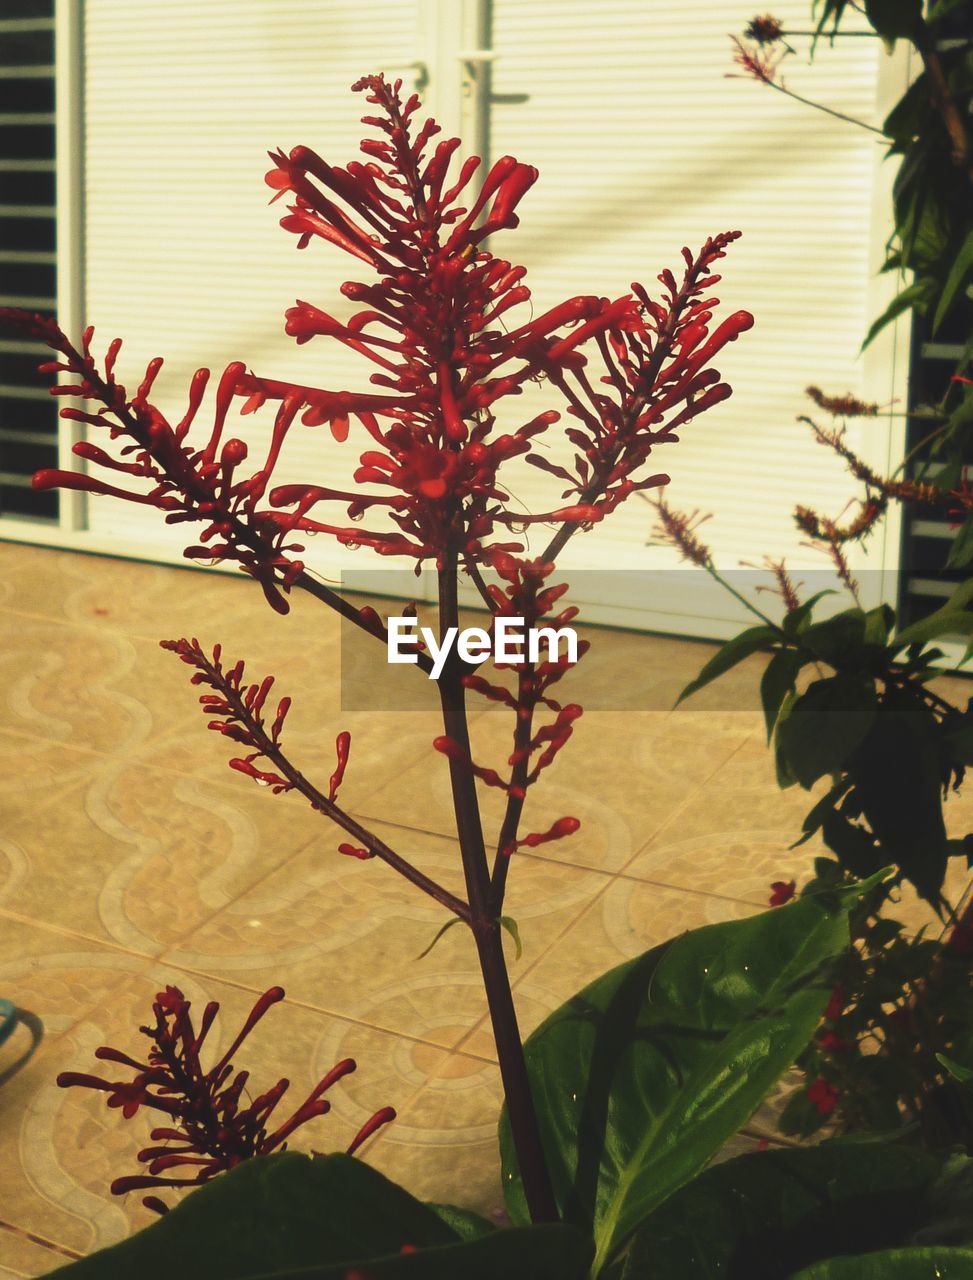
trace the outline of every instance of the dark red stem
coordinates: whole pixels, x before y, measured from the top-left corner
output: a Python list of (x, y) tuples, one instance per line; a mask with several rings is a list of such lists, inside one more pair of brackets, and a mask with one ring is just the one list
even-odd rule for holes
[[(463, 683), (464, 663), (448, 662), (438, 682), (445, 734), (460, 746), (461, 752), (449, 757), (451, 787), (470, 910), (469, 922), (477, 950), (496, 1044), (508, 1116), (530, 1218), (535, 1222), (557, 1222), (559, 1217), (541, 1140), (502, 944), (502, 929), (491, 902), (491, 887), (474, 776), (470, 764), (470, 743)], [(449, 553), (439, 575), (440, 630), (458, 624), (456, 551)]]

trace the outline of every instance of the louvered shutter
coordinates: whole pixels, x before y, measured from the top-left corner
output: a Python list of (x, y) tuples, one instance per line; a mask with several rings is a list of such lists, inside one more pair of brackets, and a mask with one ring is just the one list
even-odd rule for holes
[[(8, 0), (0, 9), (0, 305), (52, 311), (55, 305), (56, 279), (54, 0)], [(57, 410), (35, 368), (48, 353), (43, 345), (4, 333), (0, 339), (0, 518), (26, 518), (32, 521), (54, 521), (58, 513), (58, 495), (33, 493), (29, 484), (33, 471), (57, 463)]]
[[(203, 5), (180, 0), (149, 7), (110, 0), (88, 0), (86, 8), (86, 312), (103, 344), (117, 334), (127, 338), (119, 368), (130, 387), (153, 355), (167, 358), (152, 398), (179, 419), (189, 378), (202, 362), (217, 376), (230, 360), (242, 360), (258, 374), (332, 388), (360, 385), (370, 370), (338, 344), (319, 340), (301, 348), (283, 334), (283, 311), (302, 297), (342, 317), (352, 310), (338, 292), (341, 280), (360, 277), (351, 258), (318, 242), (298, 253), (295, 237), (277, 226), (287, 200), (268, 207), (271, 191), (263, 184), (268, 149), (306, 144), (338, 164), (357, 157), (365, 95), (349, 93), (351, 82), (380, 69), (412, 86), (416, 76), (416, 5), (409, 0), (368, 0), (352, 5), (332, 0), (209, 0)], [(186, 542), (185, 526), (166, 529), (156, 511), (96, 498), (89, 503), (90, 531), (125, 554), (175, 555)], [(278, 481), (348, 482), (358, 450), (335, 444), (327, 426), (309, 429), (296, 425), (274, 477)], [(272, 404), (226, 431), (246, 437), (256, 464), (263, 456), (275, 412)], [(308, 548), (307, 563), (333, 574), (339, 549), (321, 540)], [(206, 431), (205, 407), (198, 430)]]
[[(797, 501), (837, 517), (856, 488), (839, 463), (794, 418), (811, 407), (801, 394), (808, 384), (882, 401), (903, 395), (904, 367), (895, 378), (890, 335), (863, 359), (857, 353), (878, 301), (871, 279), (888, 232), (883, 174), (875, 175), (882, 146), (877, 136), (809, 109), (749, 79), (734, 78), (727, 30), (742, 24), (746, 11), (700, 0), (676, 6), (621, 0), (497, 0), (493, 6), (491, 146), (494, 156), (508, 152), (539, 167), (541, 178), (521, 207), (522, 228), (492, 247), (528, 264), (537, 312), (566, 294), (625, 292), (634, 278), (651, 286), (663, 266), (679, 274), (681, 245), (697, 249), (708, 235), (731, 228), (745, 232), (720, 265), (725, 279), (716, 289), (728, 313), (742, 307), (754, 312), (757, 324), (716, 360), (735, 395), (682, 431), (682, 442), (657, 450), (658, 467), (673, 477), (667, 496), (676, 508), (715, 513), (702, 531), (723, 568), (784, 553), (800, 577), (822, 572), (823, 557), (801, 546), (791, 515)], [(670, 548), (645, 547), (654, 522), (647, 504), (632, 499), (592, 533), (572, 540), (562, 563), (586, 574), (586, 591), (604, 599), (603, 617), (666, 630), (723, 634), (734, 614), (721, 594), (692, 569), (671, 573), (678, 563)], [(873, 125), (881, 120), (879, 97), (890, 71), (878, 40), (853, 38), (820, 49), (814, 67), (789, 57), (782, 68), (787, 86)], [(882, 466), (900, 429), (888, 418), (849, 433), (849, 441)], [(543, 510), (551, 491), (548, 478), (526, 466), (515, 489), (526, 507)], [(806, 0), (786, 0), (773, 10), (787, 28), (806, 31), (810, 20)], [(652, 571), (647, 598), (625, 600), (633, 583), (606, 570)], [(542, 405), (543, 388), (529, 388), (516, 413), (525, 421)], [(878, 588), (874, 550), (867, 586)], [(900, 93), (906, 68), (892, 67)]]

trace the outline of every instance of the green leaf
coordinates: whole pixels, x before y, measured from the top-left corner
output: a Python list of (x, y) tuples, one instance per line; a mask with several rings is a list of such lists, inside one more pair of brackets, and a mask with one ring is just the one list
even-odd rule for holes
[(460, 922), (460, 917), (454, 916), (445, 923), (439, 928), (426, 948), (416, 956), (417, 960), (423, 959), (430, 954), (436, 945), (448, 930)]
[(475, 1239), (493, 1232), (497, 1229), (495, 1224), (471, 1210), (451, 1204), (427, 1202), (427, 1206), (451, 1229), (458, 1238), (465, 1240)]
[(869, 875), (880, 869), (888, 859), (884, 857), (881, 849), (877, 848), (873, 837), (864, 829), (837, 812), (832, 812), (826, 816), (822, 824), (822, 835), (826, 844), (836, 855), (842, 867), (855, 876)]
[(802, 642), (815, 656), (833, 666), (848, 665), (855, 662), (860, 657), (865, 638), (866, 616), (862, 609), (854, 608), (842, 612), (809, 627), (803, 633)]
[[(540, 1226), (498, 1231), (472, 1213), (449, 1206), (425, 1206), (361, 1161), (342, 1155), (310, 1158), (293, 1152), (249, 1160), (197, 1190), (158, 1222), (119, 1244), (58, 1270), (55, 1274), (77, 1280), (168, 1280), (177, 1275), (182, 1280), (348, 1280), (353, 1274), (375, 1280), (481, 1280), (584, 1280), (593, 1252), (590, 1242), (569, 1226)], [(404, 1245), (417, 1251), (402, 1253)]]
[(767, 647), (779, 634), (771, 627), (762, 625), (757, 627), (749, 628), (724, 644), (704, 666), (697, 677), (680, 693), (676, 706), (688, 697), (754, 653)]
[(871, 326), (862, 345), (861, 351), (867, 348), (882, 329), (904, 312), (914, 307), (921, 307), (930, 300), (932, 286), (928, 280), (920, 280), (909, 285), (896, 296), (882, 314)]
[(835, 808), (845, 793), (852, 784), (849, 779), (845, 778), (833, 786), (812, 808), (805, 817), (802, 823), (802, 836), (795, 841), (789, 848), (796, 848), (811, 838), (822, 826), (826, 818)]
[(951, 545), (946, 563), (947, 567), (956, 568), (963, 568), (973, 562), (973, 517), (970, 517), (961, 527)]
[(341, 1154), (312, 1158), (294, 1152), (250, 1159), (195, 1191), (158, 1222), (118, 1244), (58, 1271), (74, 1280), (164, 1280), (214, 1280), (213, 1258), (220, 1259), (219, 1280), (236, 1280), (324, 1264), (353, 1262), (398, 1254), (404, 1244), (421, 1248), (457, 1242), (457, 1235), (434, 1212), (362, 1161)]
[(933, 6), (928, 16), (927, 22), (932, 23), (937, 22), (955, 9), (967, 6), (970, 0), (934, 0)]
[(883, 604), (865, 613), (864, 641), (865, 645), (877, 645), (884, 648), (895, 623), (895, 612), (888, 604)]
[(866, 15), (878, 34), (887, 40), (902, 38), (910, 39), (917, 29), (922, 10), (921, 0), (865, 0)]
[(787, 716), (778, 726), (776, 740), (778, 749), (796, 780), (808, 791), (821, 776), (839, 771), (868, 732), (875, 715), (876, 701), (873, 683), (846, 673), (814, 682), (794, 703)]
[(940, 754), (937, 721), (916, 696), (888, 693), (849, 768), (864, 815), (882, 850), (878, 857), (881, 863), (895, 862), (924, 899), (937, 906), (949, 856), (942, 806)]
[(860, 1256), (835, 1258), (814, 1265), (793, 1275), (792, 1280), (935, 1280), (973, 1280), (973, 1251), (959, 1248), (935, 1247), (888, 1250)]
[(973, 612), (951, 609), (943, 607), (908, 627), (896, 636), (894, 642), (894, 648), (917, 643), (925, 643), (932, 639), (954, 635), (970, 635), (973, 630)]
[(966, 277), (973, 269), (973, 231), (971, 229), (954, 260), (939, 300), (933, 321), (932, 332), (935, 335)]
[(767, 732), (767, 739), (769, 743), (784, 699), (794, 688), (795, 678), (807, 660), (795, 650), (779, 650), (772, 658), (765, 670), (761, 680), (760, 691)]
[(961, 1083), (965, 1083), (973, 1081), (973, 1069), (956, 1062), (945, 1055), (937, 1052), (935, 1056), (951, 1077)]
[(886, 1145), (878, 1158), (872, 1144), (825, 1146), (767, 1151), (739, 1157), (709, 1169), (677, 1193), (647, 1219), (636, 1235), (622, 1275), (624, 1280), (653, 1276), (706, 1280), (764, 1280), (785, 1276), (822, 1259), (903, 1244), (923, 1219), (924, 1195), (939, 1172), (940, 1161), (921, 1150)]
[[(848, 915), (868, 885), (850, 890), (818, 895), (746, 919), (693, 930), (605, 974), (550, 1016), (525, 1044), (526, 1059), (557, 1202), (567, 1220), (593, 1232), (596, 1244), (595, 1276), (652, 1210), (695, 1175), (751, 1114), (765, 1094), (810, 1039), (831, 991), (830, 961), (848, 947)], [(528, 1220), (507, 1114), (500, 1121), (506, 1203), (515, 1223)]]
[(522, 942), (518, 926), (514, 918), (510, 916), (500, 916), (499, 921), (500, 925), (508, 932), (514, 941), (516, 950), (515, 957), (518, 961), (521, 959), (523, 952)]
[[(327, 1264), (297, 1269), (277, 1270), (255, 1277), (251, 1280), (458, 1280), (498, 1280), (586, 1280), (593, 1247), (577, 1230), (558, 1224), (496, 1231), (473, 1240), (375, 1259), (367, 1258), (363, 1265)], [(214, 1280), (224, 1280), (222, 1273), (210, 1273)]]
[(787, 614), (783, 620), (782, 627), (787, 636), (792, 638), (802, 633), (809, 624), (814, 606), (825, 596), (837, 593), (832, 589), (825, 589), (816, 593)]

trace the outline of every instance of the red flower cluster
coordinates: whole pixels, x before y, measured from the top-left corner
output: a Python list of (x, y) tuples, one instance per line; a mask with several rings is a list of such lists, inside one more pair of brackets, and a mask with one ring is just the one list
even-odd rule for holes
[(835, 1087), (820, 1076), (807, 1087), (806, 1096), (820, 1116), (826, 1116), (833, 1112), (840, 1098), (840, 1093)]
[(796, 881), (792, 880), (788, 882), (779, 881), (773, 882), (770, 887), (772, 891), (769, 901), (769, 906), (774, 907), (788, 903), (795, 896), (796, 886)]
[[(221, 645), (214, 646), (212, 660), (206, 657), (197, 639), (160, 641), (160, 647), (178, 654), (182, 661), (198, 669), (191, 679), (193, 685), (206, 684), (214, 693), (201, 695), (199, 701), (205, 713), (222, 717), (208, 723), (207, 727), (234, 741), (254, 749), (248, 756), (229, 760), (229, 767), (246, 775), (278, 794), (291, 790), (303, 779), (258, 768), (254, 761), (263, 758), (294, 775), (280, 749), (280, 734), (291, 703), (289, 696), (281, 698), (268, 733), (261, 713), (275, 681), (273, 676), (266, 676), (261, 683), (244, 686), (245, 662), (239, 661), (228, 671), (223, 670)], [(329, 781), (327, 801), (334, 804), (347, 766), (352, 735), (344, 730), (336, 738), (336, 767)]]
[[(342, 1059), (323, 1077), (296, 1111), (270, 1133), (266, 1130), (271, 1115), (290, 1086), (285, 1078), (244, 1106), (240, 1102), (249, 1079), (248, 1071), (234, 1071), (231, 1059), (270, 1007), (285, 997), (281, 987), (270, 988), (257, 1001), (242, 1028), (216, 1063), (204, 1071), (199, 1054), (220, 1008), (216, 1001), (206, 1004), (198, 1032), (192, 1020), (190, 1003), (178, 988), (170, 986), (158, 994), (153, 1005), (154, 1025), (139, 1028), (151, 1042), (145, 1063), (109, 1046), (96, 1049), (96, 1058), (129, 1068), (136, 1073), (130, 1081), (110, 1081), (86, 1073), (64, 1072), (57, 1077), (59, 1087), (83, 1086), (108, 1093), (108, 1107), (119, 1108), (128, 1120), (143, 1106), (167, 1115), (169, 1123), (150, 1132), (153, 1144), (140, 1152), (138, 1158), (149, 1172), (115, 1179), (111, 1188), (113, 1195), (152, 1188), (197, 1186), (250, 1158), (286, 1148), (286, 1141), (298, 1127), (330, 1110), (330, 1104), (323, 1096), (337, 1081), (357, 1069), (353, 1059)], [(382, 1125), (395, 1118), (394, 1110), (386, 1106), (369, 1118), (347, 1148), (350, 1155)], [(158, 1213), (167, 1213), (168, 1206), (155, 1196), (147, 1196), (143, 1202)], [(192, 1176), (173, 1176), (173, 1170), (192, 1171)]]
[(209, 369), (199, 369), (191, 380), (186, 413), (174, 427), (148, 398), (163, 361), (152, 359), (133, 398), (115, 378), (114, 367), (122, 345), (120, 338), (110, 342), (101, 374), (92, 353), (93, 327), (85, 329), (79, 352), (52, 320), (7, 308), (0, 308), (0, 321), (10, 323), (52, 347), (62, 358), (39, 366), (42, 372), (64, 373), (68, 380), (52, 388), (52, 394), (74, 396), (99, 404), (96, 413), (65, 407), (61, 417), (108, 430), (110, 440), (125, 438), (128, 442), (112, 453), (86, 440), (74, 444), (73, 452), (88, 463), (141, 483), (130, 490), (81, 471), (43, 470), (34, 474), (35, 489), (67, 488), (153, 506), (164, 512), (167, 523), (201, 521), (204, 525), (199, 544), (188, 546), (184, 553), (189, 559), (238, 562), (243, 570), (260, 581), (270, 604), (281, 613), (288, 610), (280, 590), (288, 590), (303, 570), (303, 563), (284, 554), (304, 550), (300, 545), (285, 545), (285, 532), (272, 517), (256, 510), (301, 400), (293, 394), (281, 405), (264, 465), (242, 478), (237, 473), (249, 454), (246, 443), (235, 437), (222, 442), (223, 428), (245, 367), (239, 362), (230, 363), (218, 383), (212, 429), (205, 444), (195, 449), (185, 443), (209, 382)]

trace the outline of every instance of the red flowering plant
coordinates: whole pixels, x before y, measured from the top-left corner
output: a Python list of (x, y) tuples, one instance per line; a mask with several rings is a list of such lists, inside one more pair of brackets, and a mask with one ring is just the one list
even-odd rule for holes
[[(204, 1071), (199, 1053), (220, 1010), (217, 1001), (206, 1004), (198, 1031), (193, 1022), (190, 1003), (178, 988), (169, 986), (153, 1002), (154, 1025), (139, 1028), (151, 1043), (145, 1064), (110, 1046), (97, 1049), (95, 1057), (135, 1071), (131, 1081), (111, 1081), (85, 1073), (62, 1072), (57, 1079), (61, 1087), (81, 1086), (108, 1093), (107, 1106), (120, 1109), (127, 1120), (143, 1107), (163, 1113), (168, 1123), (151, 1131), (150, 1138), (156, 1144), (139, 1151), (138, 1160), (148, 1166), (145, 1174), (118, 1177), (111, 1186), (112, 1194), (125, 1195), (128, 1191), (197, 1186), (253, 1157), (285, 1150), (288, 1137), (303, 1124), (330, 1111), (331, 1103), (323, 1096), (334, 1084), (357, 1069), (353, 1059), (343, 1059), (326, 1074), (292, 1115), (269, 1134), (266, 1124), (290, 1086), (285, 1078), (243, 1106), (241, 1101), (250, 1076), (246, 1070), (234, 1071), (232, 1060), (239, 1047), (270, 1008), (284, 998), (284, 989), (275, 986), (260, 996), (242, 1028), (218, 1060)], [(347, 1148), (350, 1155), (382, 1125), (395, 1118), (394, 1109), (385, 1106), (366, 1121)], [(144, 1198), (145, 1205), (162, 1215), (170, 1207), (155, 1194)]]
[[(318, 239), (352, 256), (370, 275), (341, 289), (360, 309), (345, 322), (302, 300), (287, 312), (287, 331), (300, 343), (319, 337), (343, 343), (372, 366), (369, 391), (334, 391), (273, 380), (232, 362), (219, 379), (207, 431), (193, 434), (210, 374), (193, 375), (185, 415), (173, 424), (149, 398), (161, 361), (152, 360), (133, 397), (116, 378), (117, 339), (99, 364), (90, 327), (77, 347), (51, 320), (6, 310), (2, 317), (50, 344), (58, 357), (43, 368), (63, 376), (53, 392), (86, 402), (61, 412), (97, 436), (74, 447), (86, 470), (39, 472), (34, 483), (155, 506), (168, 522), (201, 526), (188, 558), (240, 564), (279, 613), (297, 588), (313, 594), (376, 641), (389, 639), (382, 617), (317, 581), (299, 558), (313, 534), (435, 568), (441, 640), (457, 623), (460, 578), (475, 585), (495, 631), (506, 618), (563, 625), (577, 615), (556, 575), (556, 558), (572, 536), (599, 523), (629, 497), (667, 482), (649, 463), (689, 421), (731, 394), (711, 361), (753, 323), (744, 310), (716, 322), (715, 268), (739, 233), (725, 232), (684, 253), (679, 277), (665, 269), (658, 297), (638, 283), (622, 297), (578, 296), (524, 319), (525, 270), (487, 250), (484, 241), (518, 225), (518, 205), (538, 175), (532, 167), (503, 156), (468, 196), (478, 159), (450, 171), (459, 140), (434, 141), (439, 128), (379, 75), (354, 85), (371, 104), (364, 160), (333, 167), (307, 148), (274, 152), (267, 184), (290, 202), (282, 223), (303, 249)], [(247, 681), (243, 664), (185, 638), (161, 642), (190, 666), (210, 728), (235, 744), (230, 766), (277, 794), (295, 792), (345, 833), (340, 854), (386, 862), (469, 928), (480, 962), (506, 1099), (500, 1129), (504, 1192), (513, 1228), (499, 1233), (469, 1212), (428, 1208), (344, 1154), (312, 1160), (278, 1150), (295, 1125), (321, 1112), (333, 1071), (283, 1127), (265, 1132), (280, 1086), (241, 1109), (241, 1075), (230, 1078), (229, 1053), (204, 1072), (197, 1053), (213, 1014), (208, 1006), (197, 1034), (180, 997), (160, 1001), (147, 1065), (107, 1049), (101, 1055), (136, 1070), (134, 1083), (68, 1077), (119, 1100), (165, 1111), (173, 1120), (145, 1153), (150, 1180), (188, 1163), (203, 1186), (141, 1237), (75, 1267), (79, 1275), (131, 1275), (148, 1257), (202, 1276), (193, 1247), (206, 1240), (207, 1275), (319, 1274), (575, 1276), (615, 1273), (669, 1196), (691, 1179), (747, 1118), (813, 1033), (828, 995), (827, 966), (846, 944), (858, 887), (683, 935), (603, 975), (555, 1013), (522, 1044), (501, 940), (506, 882), (519, 850), (574, 836), (579, 820), (567, 814), (541, 832), (523, 826), (529, 795), (569, 740), (581, 707), (560, 697), (572, 662), (524, 654), (508, 684), (451, 648), (441, 665), (417, 650), (418, 669), (436, 679), (443, 729), (431, 744), (448, 770), (466, 893), (450, 892), (352, 817), (340, 803), (341, 780), (354, 761), (348, 732), (337, 732), (335, 769), (326, 785), (311, 782), (287, 755), (283, 740), (290, 698), (270, 701), (274, 677)], [(365, 444), (351, 490), (320, 482), (272, 483), (282, 445), (298, 421)], [(512, 715), (511, 750), (505, 762), (475, 759), (468, 726), (467, 698), (494, 700)], [(513, 504), (505, 477), (516, 458), (550, 473), (561, 491), (547, 510), (525, 514)], [(255, 413), (269, 401), (277, 407), (268, 451), (254, 469), (246, 442), (223, 436), (231, 406)], [(558, 405), (513, 428), (500, 425), (500, 408), (531, 380), (542, 380)], [(506, 800), (498, 831), (484, 830), (477, 785), (498, 789)], [(539, 443), (553, 432), (563, 408), (570, 462), (554, 463)], [(544, 550), (528, 554), (522, 533), (537, 524), (550, 530)]]

